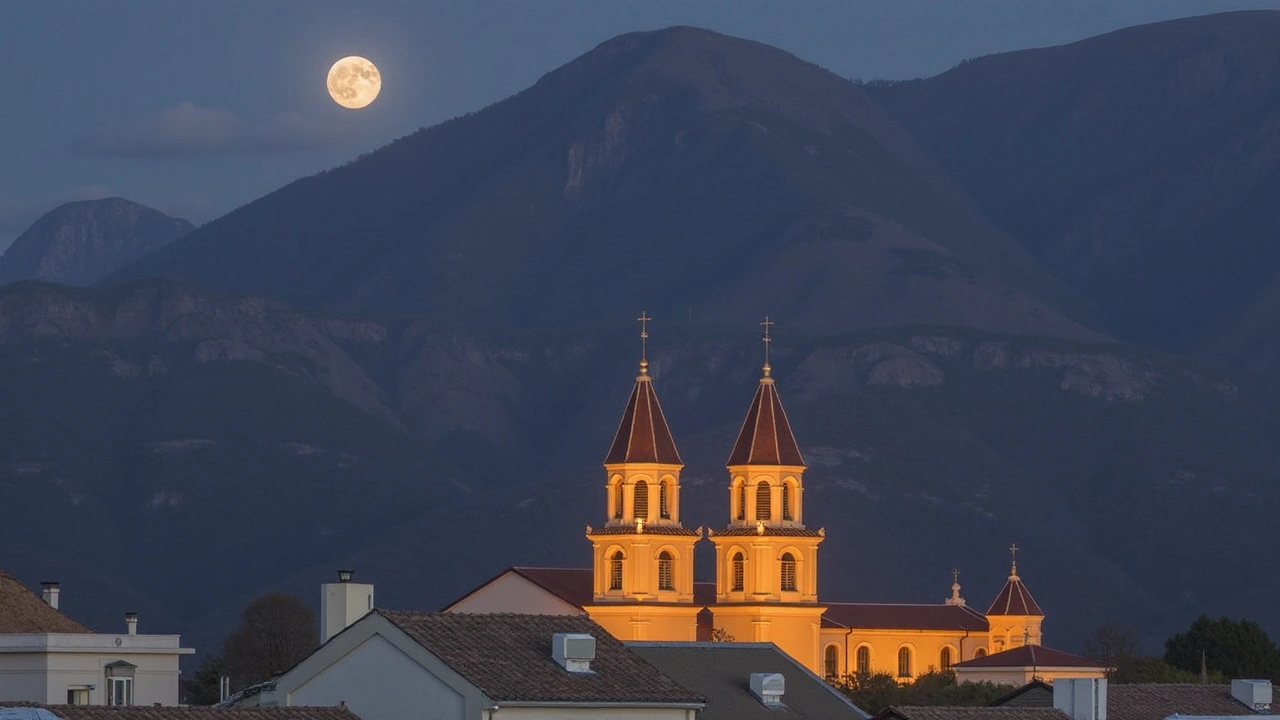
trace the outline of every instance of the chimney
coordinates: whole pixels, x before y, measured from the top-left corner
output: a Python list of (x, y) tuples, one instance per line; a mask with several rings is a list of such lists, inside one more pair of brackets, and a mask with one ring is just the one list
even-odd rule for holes
[(1074, 720), (1106, 720), (1106, 691), (1107, 681), (1103, 679), (1071, 679), (1059, 678), (1053, 681), (1053, 707), (1069, 716)]
[(1256, 712), (1269, 712), (1272, 700), (1272, 683), (1267, 680), (1241, 679), (1233, 679), (1231, 685), (1232, 697)]
[(573, 633), (557, 633), (553, 635), (552, 650), (553, 659), (562, 667), (570, 672), (581, 673), (591, 673), (590, 662), (595, 656), (596, 642), (593, 636), (589, 634)]
[(354, 583), (354, 570), (337, 570), (337, 582), (323, 584), (321, 598), (321, 643), (325, 642), (364, 616), (373, 609), (374, 585)]
[(751, 673), (750, 678), (750, 688), (752, 693), (765, 705), (772, 708), (782, 707), (782, 698), (785, 692), (785, 677), (779, 673)]
[(41, 582), (42, 596), (43, 600), (51, 607), (56, 610), (59, 609), (60, 589), (60, 583), (56, 581), (45, 581)]
[(133, 636), (137, 635), (137, 612), (126, 612), (125, 617), (126, 626), (128, 635)]

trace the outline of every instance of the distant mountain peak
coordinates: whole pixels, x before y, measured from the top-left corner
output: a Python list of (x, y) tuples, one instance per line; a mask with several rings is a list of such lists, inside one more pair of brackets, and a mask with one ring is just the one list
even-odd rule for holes
[(119, 197), (68, 202), (48, 212), (16, 239), (0, 258), (0, 284), (29, 279), (36, 279), (72, 285), (88, 285), (166, 245), (195, 228), (189, 221), (170, 217), (151, 208)]

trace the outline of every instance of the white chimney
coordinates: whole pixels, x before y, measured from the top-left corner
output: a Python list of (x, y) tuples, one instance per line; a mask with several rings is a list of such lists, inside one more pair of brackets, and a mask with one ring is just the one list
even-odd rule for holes
[(60, 589), (60, 583), (56, 581), (45, 581), (41, 583), (43, 601), (54, 609), (59, 609)]
[(591, 673), (590, 662), (595, 656), (596, 642), (593, 636), (589, 634), (571, 633), (557, 633), (553, 635), (552, 650), (553, 659), (567, 671), (579, 673)]
[(370, 584), (360, 584), (352, 582), (354, 575), (353, 570), (338, 570), (338, 582), (322, 584), (321, 601), (321, 643), (325, 642), (364, 616), (373, 609), (374, 586)]
[(782, 698), (785, 692), (785, 677), (779, 673), (751, 673), (750, 678), (750, 690), (763, 704), (773, 707), (782, 705)]
[(1241, 679), (1233, 679), (1231, 685), (1232, 697), (1255, 711), (1269, 711), (1272, 699), (1272, 683), (1267, 680)]
[(137, 635), (137, 612), (126, 612), (125, 616), (126, 622), (127, 634), (131, 636)]
[(1053, 707), (1061, 711), (1075, 720), (1106, 720), (1106, 693), (1107, 681), (1103, 679), (1068, 679), (1060, 678), (1053, 681)]

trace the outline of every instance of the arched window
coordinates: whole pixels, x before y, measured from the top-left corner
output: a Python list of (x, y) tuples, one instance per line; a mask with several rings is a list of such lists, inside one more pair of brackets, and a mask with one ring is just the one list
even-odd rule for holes
[(624, 554), (620, 551), (615, 551), (610, 560), (610, 566), (609, 589), (617, 591), (622, 590), (623, 578), (623, 568)]
[(634, 490), (634, 518), (648, 520), (648, 490), (646, 481), (641, 480), (636, 482)]
[(737, 519), (740, 521), (745, 521), (746, 508), (747, 502), (747, 490), (744, 483), (737, 488)]
[(987, 651), (983, 648), (976, 649), (974, 654), (974, 658), (982, 658), (987, 656)]
[(782, 519), (786, 521), (793, 520), (792, 513), (792, 487), (788, 484), (784, 483), (782, 486)]
[(781, 589), (784, 591), (796, 591), (796, 562), (793, 556), (789, 553), (784, 553), (781, 558)]
[(659, 554), (658, 563), (658, 584), (659, 590), (666, 591), (670, 591), (674, 590), (673, 577), (673, 560), (671, 555), (668, 551), (663, 551)]
[(856, 652), (856, 672), (861, 675), (866, 675), (870, 674), (870, 647), (863, 645), (858, 648)]
[(908, 678), (912, 677), (912, 660), (910, 647), (901, 647), (898, 653), (898, 677), (904, 678)]
[(624, 503), (624, 487), (623, 483), (620, 479), (615, 486), (615, 498), (614, 519), (620, 519), (623, 517)]
[(950, 671), (952, 663), (952, 653), (950, 647), (943, 647), (940, 652), (939, 661), (939, 666), (942, 672)]
[(762, 481), (757, 484), (756, 503), (756, 519), (767, 521), (771, 520), (771, 499), (770, 488), (767, 482)]
[(670, 517), (668, 501), (668, 493), (669, 483), (665, 481), (660, 483), (659, 512), (660, 518), (665, 519), (669, 519)]
[(824, 677), (829, 681), (835, 681), (839, 675), (839, 650), (837, 645), (828, 645), (824, 652)]
[(744, 591), (745, 562), (741, 552), (736, 552), (732, 559), (732, 571), (731, 590), (736, 591)]

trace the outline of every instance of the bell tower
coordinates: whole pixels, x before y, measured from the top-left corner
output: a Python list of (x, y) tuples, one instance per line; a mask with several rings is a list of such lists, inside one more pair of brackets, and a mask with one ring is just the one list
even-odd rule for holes
[(726, 466), (729, 473), (729, 523), (724, 529), (708, 533), (717, 550), (717, 595), (713, 610), (715, 626), (739, 641), (775, 643), (817, 673), (819, 630), (823, 608), (817, 604), (817, 549), (826, 533), (809, 529), (804, 525), (803, 475), (806, 468), (776, 387), (769, 361), (771, 320), (764, 318), (765, 361), (761, 378)]
[(1023, 645), (1041, 645), (1043, 613), (1018, 574), (1016, 555), (1019, 546), (1015, 543), (1010, 546), (1011, 559), (1011, 571), (1006, 583), (986, 613), (990, 628), (990, 653), (996, 653)]
[(586, 608), (590, 617), (622, 640), (696, 640), (698, 607), (693, 598), (693, 547), (701, 537), (701, 527), (696, 531), (685, 528), (680, 521), (680, 471), (684, 467), (653, 387), (647, 355), (647, 324), (653, 319), (642, 312), (640, 316), (642, 349), (638, 374), (604, 465), (606, 472), (606, 523), (600, 528), (587, 527), (587, 537), (593, 544), (593, 603)]

